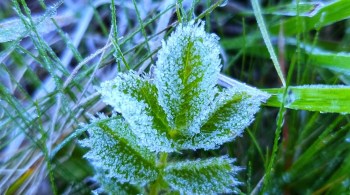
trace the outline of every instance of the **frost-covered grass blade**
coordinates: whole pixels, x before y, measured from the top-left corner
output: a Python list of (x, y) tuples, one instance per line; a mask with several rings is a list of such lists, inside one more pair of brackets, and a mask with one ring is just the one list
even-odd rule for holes
[[(40, 34), (46, 34), (50, 32), (55, 30), (56, 28), (50, 19), (51, 17), (55, 19), (60, 26), (65, 26), (71, 23), (75, 20), (72, 15), (73, 14), (66, 14), (58, 16), (55, 16), (57, 10), (54, 10), (57, 8), (52, 8), (49, 10), (42, 16), (33, 17), (33, 20)], [(29, 36), (30, 31), (27, 29), (19, 19), (13, 19), (11, 20), (5, 21), (0, 23), (0, 43), (5, 42), (13, 41), (19, 39), (21, 39), (27, 36)]]

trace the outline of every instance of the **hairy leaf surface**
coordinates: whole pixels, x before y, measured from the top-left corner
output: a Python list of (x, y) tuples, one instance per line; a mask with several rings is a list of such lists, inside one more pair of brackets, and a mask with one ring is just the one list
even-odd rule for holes
[(186, 161), (171, 164), (166, 168), (165, 173), (165, 180), (169, 183), (171, 187), (178, 191), (182, 194), (203, 194), (224, 193), (228, 193), (232, 192), (234, 186), (240, 183), (234, 178), (235, 173), (240, 169), (232, 165), (234, 160), (227, 157), (228, 156), (222, 156), (224, 157), (212, 158), (204, 160)]
[(90, 137), (81, 141), (82, 146), (91, 148), (85, 157), (90, 160), (96, 169), (104, 171), (104, 177), (117, 180), (121, 183), (127, 183), (143, 185), (151, 181), (155, 180), (158, 174), (158, 171), (155, 166), (156, 155), (145, 148), (139, 146), (137, 137), (131, 132), (128, 124), (119, 116), (114, 116), (111, 118), (107, 118), (102, 115), (100, 119), (94, 119), (91, 124), (86, 125), (82, 128), (87, 128)]
[(130, 126), (131, 129), (139, 139), (139, 143), (152, 151), (161, 152), (171, 152), (175, 150), (175, 146), (171, 139), (169, 139), (167, 134), (169, 126), (166, 119), (166, 115), (163, 110), (159, 105), (156, 97), (157, 91), (156, 87), (145, 78), (141, 78), (133, 72), (126, 74), (122, 73), (117, 76), (114, 80), (105, 82), (101, 86), (100, 92), (104, 101), (112, 106), (117, 112), (121, 113)]
[(111, 178), (105, 177), (105, 171), (101, 170), (97, 170), (96, 173), (95, 177), (101, 186), (102, 187), (94, 191), (98, 194), (102, 194), (100, 193), (107, 192), (108, 194), (115, 195), (113, 194), (123, 195), (136, 194), (140, 194), (140, 189), (137, 187), (128, 183), (123, 183), (117, 182), (119, 181), (114, 178)]
[(220, 92), (213, 102), (212, 107), (207, 109), (211, 110), (207, 122), (201, 127), (201, 133), (196, 135), (190, 139), (185, 141), (182, 148), (191, 149), (205, 148), (205, 150), (214, 149), (224, 143), (231, 141), (236, 137), (241, 135), (244, 130), (254, 119), (254, 115), (259, 109), (260, 104), (265, 101), (269, 96), (267, 94), (254, 89), (249, 89), (236, 86)]
[[(259, 109), (260, 104), (268, 98), (268, 94), (239, 83), (232, 88), (221, 90), (216, 86), (221, 66), (218, 39), (216, 35), (205, 33), (203, 22), (196, 23), (192, 21), (187, 24), (180, 24), (175, 31), (163, 45), (159, 53), (155, 69), (154, 79), (146, 75), (141, 77), (132, 71), (125, 73), (119, 73), (114, 80), (102, 83), (99, 91), (104, 102), (112, 106), (121, 116), (109, 118), (94, 119), (92, 124), (85, 126), (89, 130), (90, 138), (83, 140), (83, 145), (92, 149), (86, 155), (91, 161), (100, 175), (100, 184), (108, 191), (112, 193), (147, 193), (156, 194), (161, 189), (170, 187), (173, 193), (190, 194), (202, 194), (231, 193), (238, 183), (234, 177), (238, 168), (232, 165), (234, 160), (226, 156), (201, 160), (174, 162), (167, 162), (167, 153), (176, 152), (185, 149), (202, 149), (207, 150), (214, 149), (242, 134), (243, 130), (253, 121), (254, 115)], [(138, 188), (145, 191), (135, 192)]]
[(180, 24), (167, 41), (162, 43), (162, 48), (159, 52), (155, 72), (155, 83), (158, 89), (158, 100), (160, 104), (164, 109), (167, 115), (167, 118), (172, 129), (183, 134), (191, 135), (195, 133), (198, 133), (202, 122), (208, 113), (207, 108), (214, 97), (217, 90), (215, 87), (220, 69), (219, 49), (217, 36), (213, 34), (209, 34), (204, 31), (204, 23), (198, 23), (194, 24), (192, 20), (191, 24), (185, 25)]

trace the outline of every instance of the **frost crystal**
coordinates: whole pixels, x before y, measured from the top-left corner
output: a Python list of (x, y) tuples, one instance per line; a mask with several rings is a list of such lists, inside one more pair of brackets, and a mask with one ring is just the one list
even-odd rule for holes
[(193, 150), (200, 149), (208, 150), (216, 148), (242, 134), (243, 130), (254, 120), (254, 115), (259, 109), (260, 104), (270, 97), (265, 93), (242, 84), (227, 89), (223, 89), (216, 86), (221, 66), (219, 55), (218, 37), (213, 34), (209, 34), (204, 31), (204, 22), (192, 23), (180, 24), (167, 40), (162, 42), (162, 48), (159, 52), (155, 70), (154, 80), (146, 76), (139, 76), (135, 72), (119, 73), (115, 79), (102, 83), (99, 89), (103, 101), (112, 106), (117, 113), (109, 117), (102, 115), (98, 118), (94, 118), (91, 123), (82, 127), (87, 129), (89, 137), (81, 141), (82, 146), (90, 148), (89, 152), (85, 155), (95, 167), (97, 179), (105, 191), (112, 193), (129, 194), (135, 194), (145, 192), (150, 189), (150, 185), (158, 186), (157, 182), (164, 182), (161, 186), (169, 186), (175, 193), (186, 194), (203, 194), (230, 193), (239, 182), (234, 177), (239, 168), (233, 166), (234, 159), (225, 156), (203, 160), (171, 162), (167, 164), (164, 154), (189, 149)]
[(201, 133), (197, 134), (184, 142), (182, 147), (188, 149), (193, 149), (193, 150), (201, 148), (207, 150), (216, 148), (224, 143), (231, 141), (236, 137), (241, 135), (243, 131), (254, 119), (254, 115), (259, 109), (260, 103), (266, 100), (268, 94), (255, 89), (235, 86), (224, 90), (218, 94), (210, 108), (207, 109), (210, 110), (208, 118), (201, 128)]
[(217, 158), (213, 158), (205, 160), (185, 161), (177, 163), (170, 164), (165, 170), (165, 179), (173, 188), (177, 190), (182, 194), (216, 194), (217, 192), (226, 193), (232, 193), (233, 187), (240, 183), (233, 177), (239, 169), (239, 168), (232, 166), (234, 160), (227, 157), (227, 156)]
[(96, 168), (103, 171), (105, 177), (119, 181), (121, 183), (127, 183), (143, 185), (147, 182), (155, 179), (158, 173), (155, 167), (155, 162), (156, 156), (145, 148), (140, 147), (137, 143), (136, 138), (131, 132), (127, 124), (120, 117), (116, 116), (117, 117), (94, 119), (91, 124), (84, 126), (87, 129), (90, 136), (88, 139), (81, 141), (81, 145), (92, 149), (84, 156), (91, 161)]
[(102, 170), (98, 170), (97, 168), (95, 178), (101, 185), (101, 188), (95, 190), (96, 194), (102, 194), (105, 192), (112, 195), (116, 194), (121, 195), (136, 194), (140, 194), (140, 189), (135, 186), (128, 183), (121, 183), (117, 180), (118, 179), (105, 177), (106, 173)]
[(139, 143), (147, 147), (153, 151), (170, 152), (174, 151), (173, 145), (172, 141), (167, 138), (166, 133), (168, 126), (162, 110), (155, 100), (156, 90), (153, 84), (146, 80), (143, 80), (133, 72), (128, 73), (130, 74), (119, 74), (114, 80), (105, 82), (101, 85), (100, 92), (104, 101), (114, 107), (117, 112), (121, 113), (129, 124), (131, 129), (138, 138)]
[(164, 109), (167, 115), (167, 118), (172, 128), (177, 130), (184, 134), (191, 135), (200, 132), (200, 125), (207, 116), (207, 108), (212, 101), (217, 90), (215, 87), (221, 66), (219, 55), (218, 37), (213, 34), (207, 34), (204, 30), (204, 22), (194, 23), (193, 21), (186, 25), (180, 24), (167, 41), (162, 43), (162, 48), (159, 52), (155, 70), (155, 81), (158, 91), (158, 100), (160, 104)]

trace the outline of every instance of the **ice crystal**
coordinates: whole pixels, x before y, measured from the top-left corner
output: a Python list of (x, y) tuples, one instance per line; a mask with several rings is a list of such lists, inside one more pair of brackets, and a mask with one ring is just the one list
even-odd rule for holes
[(87, 129), (90, 136), (89, 138), (81, 141), (82, 146), (90, 148), (90, 151), (84, 156), (89, 159), (96, 168), (104, 171), (104, 176), (108, 178), (115, 179), (121, 183), (127, 183), (143, 185), (150, 181), (154, 180), (157, 177), (158, 171), (155, 167), (155, 162), (156, 156), (147, 149), (138, 145), (136, 138), (130, 130), (129, 126), (120, 116), (116, 116), (109, 118), (104, 118), (94, 119), (91, 124), (84, 126)]
[(120, 195), (139, 194), (141, 190), (136, 186), (128, 183), (121, 183), (117, 180), (118, 179), (105, 177), (106, 174), (105, 171), (96, 169), (95, 179), (100, 183), (101, 187), (96, 190), (95, 189), (96, 194), (103, 194), (104, 192), (112, 195), (116, 194)]
[(221, 66), (220, 64), (218, 38), (215, 34), (209, 34), (204, 31), (204, 22), (193, 23), (193, 21), (186, 25), (180, 24), (167, 41), (162, 43), (162, 48), (159, 52), (155, 70), (155, 81), (158, 91), (158, 100), (166, 112), (168, 120), (172, 128), (177, 130), (184, 134), (191, 135), (195, 133), (199, 133), (201, 124), (208, 113), (206, 111), (213, 99), (217, 90), (215, 87)]
[(103, 101), (112, 106), (116, 114), (110, 117), (102, 115), (92, 120), (90, 124), (82, 126), (89, 132), (89, 137), (80, 142), (83, 146), (90, 148), (89, 152), (85, 155), (95, 167), (97, 179), (105, 191), (126, 193), (144, 188), (159, 181), (165, 182), (170, 189), (181, 194), (201, 194), (230, 193), (239, 182), (234, 177), (238, 168), (232, 165), (235, 160), (226, 156), (201, 160), (170, 162), (161, 162), (161, 156), (167, 153), (176, 152), (186, 149), (194, 150), (199, 149), (209, 150), (214, 149), (242, 134), (243, 130), (254, 120), (254, 115), (259, 109), (260, 104), (268, 98), (267, 94), (251, 87), (247, 87), (243, 84), (226, 89), (216, 86), (221, 65), (218, 41), (218, 37), (213, 34), (209, 34), (204, 31), (204, 22), (196, 23), (192, 21), (187, 24), (180, 24), (167, 40), (163, 41), (154, 70), (155, 75), (153, 79), (145, 75), (141, 76), (132, 71), (125, 73), (119, 73), (115, 79), (103, 83), (99, 89)]
[(232, 193), (233, 187), (240, 183), (233, 177), (239, 169), (239, 168), (232, 166), (234, 160), (226, 156), (222, 156), (224, 157), (212, 158), (204, 160), (186, 161), (169, 164), (165, 170), (165, 179), (173, 188), (177, 190), (182, 194), (214, 194), (218, 192), (225, 193)]
[(171, 140), (167, 138), (166, 131), (168, 127), (163, 110), (155, 100), (157, 91), (154, 85), (147, 80), (141, 78), (133, 72), (126, 74), (121, 73), (113, 80), (101, 84), (100, 92), (104, 101), (114, 107), (116, 111), (122, 114), (131, 127), (131, 129), (139, 139), (140, 144), (145, 146), (153, 151), (170, 152), (174, 151), (173, 144)]
[(201, 133), (195, 135), (183, 143), (182, 147), (188, 149), (197, 149), (202, 148), (206, 150), (213, 149), (227, 142), (232, 141), (235, 137), (240, 136), (245, 128), (253, 121), (255, 113), (259, 110), (260, 102), (264, 101), (268, 96), (267, 94), (255, 89), (249, 88), (244, 88), (236, 86), (224, 90), (218, 94), (210, 108), (208, 108), (210, 113), (206, 121), (201, 128)]

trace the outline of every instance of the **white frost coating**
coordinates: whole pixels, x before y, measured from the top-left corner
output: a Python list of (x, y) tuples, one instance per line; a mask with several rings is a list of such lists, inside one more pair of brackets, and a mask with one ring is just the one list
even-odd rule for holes
[(109, 178), (105, 177), (105, 171), (103, 170), (98, 170), (97, 168), (94, 178), (101, 186), (97, 189), (93, 191), (97, 195), (102, 194), (106, 194), (106, 193), (111, 195), (115, 194), (122, 195), (128, 195), (132, 193), (137, 193), (138, 191), (138, 189), (134, 186), (128, 183), (123, 183), (118, 182), (116, 178)]
[(155, 70), (155, 84), (158, 89), (158, 100), (160, 104), (166, 112), (168, 121), (172, 129), (182, 131), (183, 133), (192, 135), (199, 132), (200, 127), (203, 121), (208, 116), (207, 108), (214, 97), (217, 90), (215, 87), (221, 67), (221, 62), (219, 56), (220, 53), (218, 41), (219, 38), (215, 35), (206, 33), (204, 29), (204, 22), (195, 23), (192, 21), (187, 25), (180, 24), (171, 35), (166, 42), (162, 42), (162, 48), (159, 52)]
[(202, 148), (206, 150), (214, 149), (242, 134), (243, 130), (254, 120), (254, 115), (259, 109), (260, 104), (268, 98), (268, 94), (239, 83), (220, 92), (216, 85), (221, 67), (219, 53), (218, 36), (204, 32), (204, 22), (194, 23), (193, 21), (186, 25), (180, 24), (160, 50), (155, 70), (154, 80), (149, 76), (140, 77), (132, 71), (126, 74), (121, 72), (114, 80), (103, 83), (99, 91), (104, 102), (110, 105), (120, 114), (109, 118), (103, 116), (92, 120), (92, 124), (84, 126), (88, 129), (90, 137), (82, 141), (82, 145), (92, 149), (85, 155), (91, 161), (97, 170), (102, 170), (103, 177), (123, 184), (127, 183), (136, 184), (141, 187), (161, 176), (173, 189), (177, 190), (182, 194), (206, 194), (231, 193), (234, 186), (240, 183), (234, 178), (238, 168), (232, 165), (234, 160), (226, 156), (204, 160), (186, 161), (175, 163), (168, 163), (165, 168), (155, 165), (159, 151), (168, 153), (183, 149), (197, 149)]
[(223, 156), (216, 158), (212, 158), (204, 160), (185, 161), (169, 164), (165, 170), (165, 174), (164, 178), (170, 185), (173, 189), (177, 190), (182, 194), (217, 194), (218, 192), (223, 193), (232, 193), (234, 187), (240, 184), (234, 177), (236, 173), (241, 169), (233, 166), (234, 159), (232, 159), (227, 156)]
[[(82, 128), (88, 128), (89, 137), (79, 142), (84, 147), (90, 148), (89, 152), (83, 156), (91, 161), (96, 170), (102, 170), (104, 177), (117, 180), (121, 183), (128, 183), (141, 185), (145, 185), (147, 182), (155, 180), (158, 174), (155, 165), (155, 155), (143, 148), (140, 148), (136, 143), (135, 137), (131, 134), (130, 134), (128, 125), (119, 118), (112, 117), (111, 120), (103, 116), (98, 119), (93, 119), (91, 124), (86, 125)], [(103, 124), (105, 128), (99, 127), (99, 124)]]
[(173, 151), (170, 141), (166, 137), (161, 135), (156, 129), (153, 129), (153, 118), (150, 114), (150, 109), (148, 105), (142, 100), (138, 100), (138, 94), (134, 90), (141, 87), (139, 82), (146, 82), (139, 79), (137, 75), (132, 73), (128, 74), (122, 74), (118, 76), (115, 80), (102, 84), (101, 89), (101, 94), (105, 102), (113, 106), (116, 111), (122, 113), (123, 117), (127, 120), (131, 127), (133, 131), (139, 138), (139, 144), (146, 146), (153, 151), (160, 151), (169, 152)]
[(152, 111), (149, 106), (142, 98), (138, 89), (142, 88), (147, 81), (142, 80), (140, 77), (133, 72), (127, 74), (121, 73), (113, 80), (102, 83), (99, 92), (101, 93), (103, 101), (108, 104), (112, 106), (117, 112), (121, 113), (130, 126), (132, 131), (139, 138), (138, 143), (148, 148), (149, 150), (157, 152), (171, 152), (175, 151), (173, 141), (168, 139), (167, 137), (161, 134), (158, 130), (154, 128), (154, 124), (153, 117), (151, 114)]
[(210, 114), (207, 119), (207, 123), (202, 126), (200, 135), (199, 133), (184, 142), (181, 148), (195, 150), (201, 148), (207, 150), (214, 149), (227, 142), (234, 140), (236, 137), (241, 135), (245, 128), (249, 126), (254, 119), (254, 115), (259, 109), (261, 102), (265, 102), (269, 96), (269, 94), (250, 88), (244, 88), (240, 86), (235, 86), (221, 92), (214, 100), (214, 102), (208, 110), (210, 110)]

